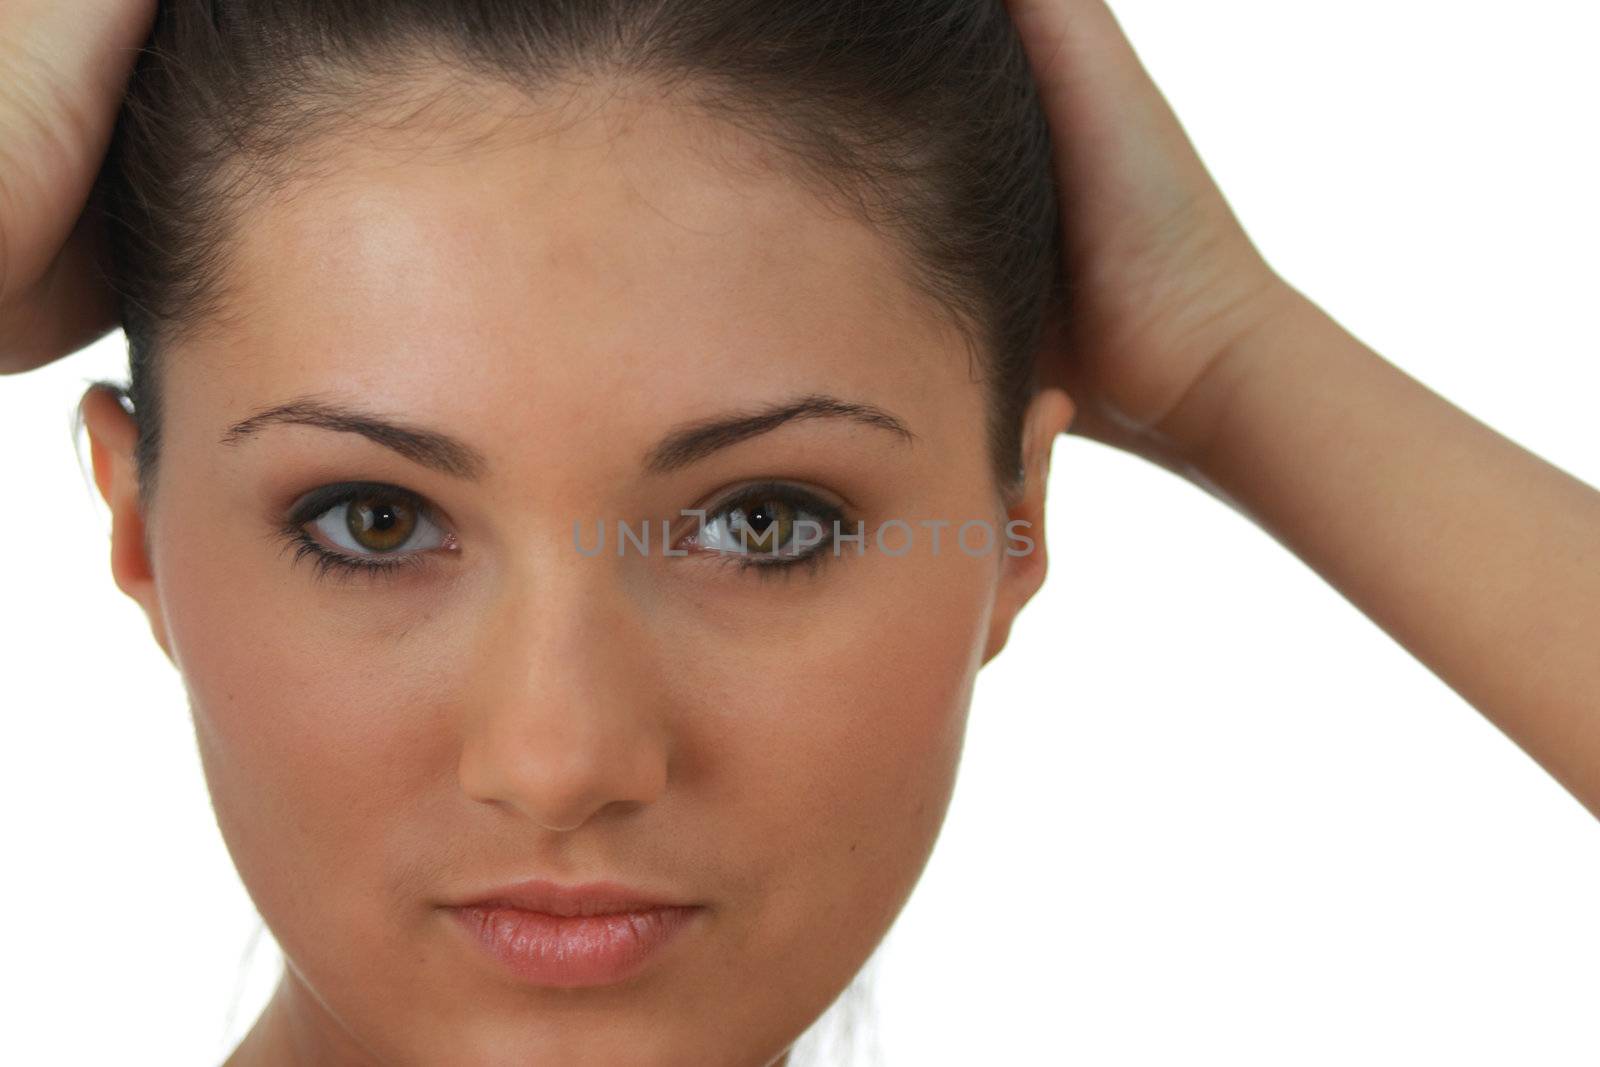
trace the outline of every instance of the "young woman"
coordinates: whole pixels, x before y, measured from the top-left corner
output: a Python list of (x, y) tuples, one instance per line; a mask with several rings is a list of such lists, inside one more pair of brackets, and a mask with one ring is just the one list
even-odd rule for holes
[[(973, 679), (1045, 576), (1043, 497), (1052, 439), (1070, 429), (1191, 477), (1283, 540), (1600, 813), (1599, 579), (1592, 567), (1600, 496), (1467, 417), (1363, 347), (1266, 266), (1241, 230), (1103, 5), (1083, 0), (773, 4), (746, 0), (350, 3), (165, 3), (130, 84), (124, 57), (150, 32), (148, 8), (106, 3), (103, 21), (35, 14), (10, 115), (2, 111), (0, 360), (24, 370), (120, 324), (130, 338), (132, 381), (84, 397), (97, 481), (113, 513), (113, 572), (185, 679), (219, 827), (288, 964), (276, 997), (232, 1062), (783, 1064), (786, 1051), (858, 971), (905, 902), (938, 835), (958, 760)], [(1515, 504), (1487, 517), (1473, 509), (1466, 483)]]

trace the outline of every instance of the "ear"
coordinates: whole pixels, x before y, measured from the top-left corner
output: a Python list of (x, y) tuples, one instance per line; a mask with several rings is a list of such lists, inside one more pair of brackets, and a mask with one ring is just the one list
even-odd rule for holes
[(1007, 524), (1005, 533), (998, 540), (1001, 564), (1000, 579), (982, 663), (987, 664), (1005, 646), (1014, 618), (1044, 583), (1048, 563), (1044, 532), (1045, 497), (1053, 445), (1057, 437), (1067, 431), (1076, 409), (1065, 390), (1049, 386), (1037, 392), (1025, 414), (1021, 445), (1024, 474), (1023, 485), (1006, 509)]
[(84, 426), (89, 434), (94, 479), (110, 510), (112, 522), (111, 547), (111, 570), (117, 586), (143, 608), (157, 642), (171, 660), (171, 652), (148, 555), (145, 518), (138, 497), (138, 479), (134, 455), (137, 438), (137, 423), (114, 391), (97, 383), (86, 392), (79, 405)]

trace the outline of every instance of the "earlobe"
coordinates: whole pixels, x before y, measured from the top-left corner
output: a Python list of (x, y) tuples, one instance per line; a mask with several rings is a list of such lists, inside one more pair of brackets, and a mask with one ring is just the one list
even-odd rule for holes
[(144, 610), (156, 641), (171, 659), (171, 655), (147, 550), (145, 516), (139, 499), (138, 476), (135, 454), (138, 436), (137, 423), (112, 390), (98, 384), (90, 388), (79, 403), (82, 422), (89, 435), (94, 480), (111, 513), (111, 568), (116, 585)]
[(1065, 391), (1053, 387), (1040, 390), (1029, 405), (1022, 430), (1022, 457), (1025, 477), (1021, 493), (1007, 511), (1007, 531), (1001, 542), (1003, 548), (1001, 576), (982, 662), (986, 664), (1003, 649), (1015, 617), (1043, 584), (1048, 566), (1044, 525), (1045, 497), (1053, 446), (1057, 437), (1065, 432), (1075, 414), (1075, 406)]

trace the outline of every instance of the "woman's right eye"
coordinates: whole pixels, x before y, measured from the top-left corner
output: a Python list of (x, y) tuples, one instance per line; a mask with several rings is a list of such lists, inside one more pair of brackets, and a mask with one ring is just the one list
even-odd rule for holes
[(368, 483), (349, 483), (323, 487), (300, 499), (284, 529), (290, 543), (297, 547), (296, 560), (308, 555), (313, 557), (319, 576), (335, 571), (373, 575), (422, 562), (423, 555), (435, 550), (455, 548), (454, 536), (443, 530), (433, 518), (429, 506), (414, 493), (397, 487)]
[[(310, 524), (342, 550), (357, 556), (393, 555), (408, 546), (415, 551), (444, 547), (444, 535), (419, 506), (407, 501), (368, 494), (351, 498), (325, 511)], [(414, 537), (428, 543), (412, 544)]]

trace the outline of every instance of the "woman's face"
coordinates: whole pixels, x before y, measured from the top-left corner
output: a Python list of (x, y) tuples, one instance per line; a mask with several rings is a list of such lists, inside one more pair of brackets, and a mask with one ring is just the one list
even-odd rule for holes
[[(116, 579), (143, 604), (186, 684), (218, 823), (243, 880), (290, 963), (270, 1016), (273, 1047), (392, 1064), (760, 1064), (774, 1059), (827, 1008), (879, 943), (922, 871), (948, 806), (974, 677), (1044, 574), (1042, 529), (1030, 555), (1006, 555), (1008, 519), (1040, 520), (1043, 462), (1070, 409), (1060, 393), (1032, 412), (1028, 496), (1008, 512), (996, 497), (983, 430), (984, 396), (960, 340), (907, 284), (894, 245), (816, 198), (756, 143), (680, 109), (594, 93), (558, 114), (507, 116), (512, 94), (483, 90), (473, 110), (353, 133), (244, 216), (229, 271), (230, 313), (165, 355), (162, 463), (143, 556), (121, 409), (92, 412), (97, 472), (116, 516)], [(456, 907), (536, 877), (568, 885), (604, 880), (697, 908), (672, 939), (620, 977), (563, 985), (517, 973), (472, 938)], [(866, 535), (799, 565), (752, 564), (772, 542), (742, 540), (774, 517), (830, 519)], [(684, 442), (682, 431), (819, 396), (856, 406)], [(313, 403), (456, 439), (460, 447), (352, 432), (313, 414)], [(408, 564), (385, 572), (325, 568), (289, 537), (294, 529), (325, 551)], [(306, 495), (356, 481), (385, 487), (353, 500)], [(985, 553), (978, 529), (958, 548), (957, 527), (976, 518), (1000, 539)], [(618, 520), (650, 537), (618, 554)]]

